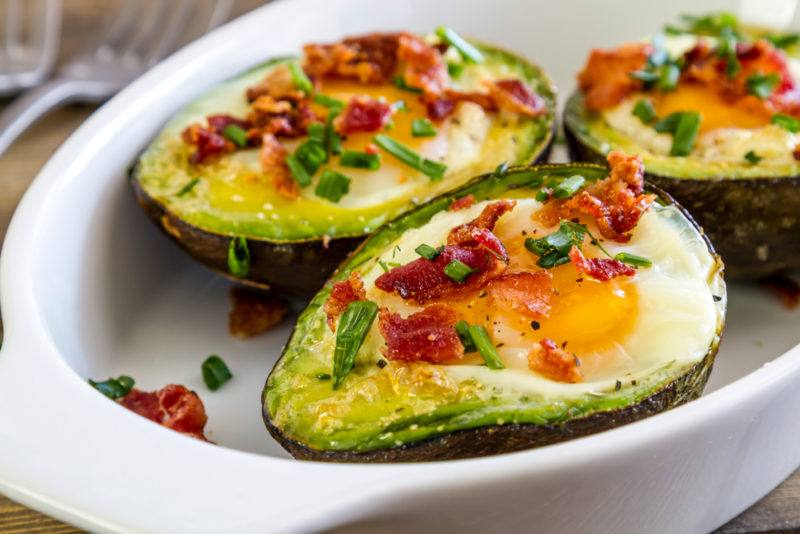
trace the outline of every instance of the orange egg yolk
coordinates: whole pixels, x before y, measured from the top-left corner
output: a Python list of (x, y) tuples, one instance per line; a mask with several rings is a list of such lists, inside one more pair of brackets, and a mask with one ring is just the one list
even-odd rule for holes
[(673, 91), (655, 93), (652, 100), (656, 112), (659, 117), (664, 117), (674, 112), (698, 110), (702, 118), (699, 131), (704, 132), (722, 128), (741, 128), (745, 129), (762, 127), (770, 123), (771, 115), (763, 102), (754, 97), (746, 97), (733, 104), (721, 97), (717, 91), (707, 86), (685, 83), (680, 85)]

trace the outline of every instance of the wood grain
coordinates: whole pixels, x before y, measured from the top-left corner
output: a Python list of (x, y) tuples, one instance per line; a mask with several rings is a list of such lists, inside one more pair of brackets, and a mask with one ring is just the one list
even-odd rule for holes
[[(91, 106), (71, 106), (55, 112), (26, 132), (4, 156), (0, 157), (0, 176), (3, 186), (0, 202), (0, 241), (4, 238), (11, 216), (20, 198), (38, 171), (60, 144), (95, 110)], [(718, 534), (740, 534), (778, 532), (800, 532), (800, 470), (774, 491), (743, 514), (718, 530)], [(67, 0), (64, 4), (64, 31), (61, 58), (68, 57), (84, 43), (85, 36), (94, 34), (103, 23), (103, 17), (115, 8), (120, 0)], [(18, 504), (0, 495), (0, 534), (34, 533), (73, 533), (79, 530)], [(259, 4), (263, 0), (237, 0), (235, 11), (241, 14)], [(0, 100), (0, 107), (6, 103)]]

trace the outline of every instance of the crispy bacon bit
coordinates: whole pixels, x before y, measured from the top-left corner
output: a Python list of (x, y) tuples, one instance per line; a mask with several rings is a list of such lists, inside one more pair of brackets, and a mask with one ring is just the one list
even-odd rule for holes
[(205, 441), (204, 428), (207, 421), (204, 405), (197, 394), (183, 386), (171, 384), (155, 392), (145, 392), (134, 388), (124, 397), (118, 401), (121, 405), (134, 412), (163, 426), (182, 433)]
[(399, 45), (397, 53), (398, 60), (405, 64), (403, 79), (407, 85), (421, 89), (427, 97), (434, 97), (440, 95), (445, 89), (449, 78), (447, 69), (438, 50), (424, 42), (421, 38), (411, 34), (404, 33), (399, 35)]
[(270, 133), (276, 136), (292, 138), (305, 135), (309, 126), (315, 122), (319, 122), (316, 116), (311, 109), (307, 101), (294, 103), (287, 100), (277, 100), (270, 96), (264, 94), (252, 103), (248, 119), (255, 133), (259, 132)]
[(384, 308), (380, 311), (379, 324), (380, 330), (387, 344), (384, 351), (387, 359), (408, 362), (422, 361), (437, 364), (459, 359), (464, 355), (464, 348), (454, 327), (459, 317), (452, 309), (442, 304), (433, 304), (405, 318)]
[[(390, 293), (395, 292), (403, 298), (422, 304), (450, 295), (479, 289), (489, 280), (502, 274), (507, 266), (506, 261), (498, 257), (496, 253), (480, 248), (464, 248), (456, 246), (446, 246), (441, 254), (431, 261), (424, 258), (420, 258), (405, 265), (397, 267), (378, 277), (375, 282), (376, 287)], [(459, 283), (448, 277), (444, 272), (445, 267), (454, 260), (459, 260), (474, 270), (463, 282)]]
[(250, 126), (248, 122), (225, 114), (207, 116), (207, 128), (197, 124), (192, 124), (183, 131), (182, 138), (186, 143), (197, 147), (195, 151), (190, 157), (190, 163), (195, 164), (205, 163), (217, 157), (235, 150), (236, 146), (222, 135), (224, 130), (228, 125), (235, 125), (247, 130)]
[(327, 323), (331, 331), (335, 332), (336, 328), (336, 320), (345, 310), (351, 302), (366, 300), (366, 294), (364, 288), (363, 282), (359, 276), (355, 273), (351, 273), (348, 279), (333, 284), (330, 295), (324, 306), (324, 310), (327, 316)]
[(550, 300), (554, 293), (552, 282), (552, 276), (549, 271), (541, 270), (534, 272), (521, 272), (503, 275), (490, 281), (486, 288), (494, 309), (512, 310), (515, 312), (531, 319), (541, 319), (547, 317), (550, 311)]
[(540, 211), (538, 217), (545, 224), (553, 226), (563, 219), (571, 219), (581, 213), (591, 215), (595, 220), (601, 233), (605, 238), (624, 243), (630, 240), (630, 233), (636, 226), (643, 213), (648, 210), (654, 198), (653, 195), (643, 194), (644, 186), (644, 168), (641, 158), (637, 156), (628, 156), (619, 151), (613, 151), (607, 157), (611, 170), (609, 177), (591, 185), (569, 200), (550, 199)]
[(300, 193), (299, 184), (294, 180), (288, 167), (285, 162), (287, 154), (287, 150), (276, 138), (273, 134), (265, 133), (262, 138), (262, 144), (260, 154), (260, 160), (263, 170), (271, 176), (273, 186), (281, 196), (290, 200), (297, 198)]
[(466, 209), (474, 205), (475, 201), (474, 195), (470, 194), (455, 200), (449, 207), (449, 211), (457, 211), (461, 210)]
[(430, 119), (438, 121), (442, 120), (450, 115), (454, 112), (456, 103), (455, 101), (445, 97), (441, 97), (430, 100), (426, 103), (427, 111), (427, 115)]
[(392, 110), (388, 103), (362, 96), (356, 96), (349, 101), (343, 113), (335, 120), (334, 125), (339, 134), (346, 135), (359, 132), (373, 132), (381, 130), (389, 121), (391, 117)]
[(263, 96), (267, 96), (275, 100), (281, 100), (295, 102), (300, 102), (305, 98), (305, 94), (296, 87), (292, 77), (291, 72), (286, 64), (282, 64), (271, 69), (264, 79), (256, 85), (247, 89), (246, 95), (249, 102), (253, 102)]
[(328, 77), (357, 80), (362, 83), (379, 83), (390, 79), (395, 70), (401, 33), (374, 33), (366, 35), (347, 38), (338, 43), (328, 44), (311, 44), (304, 46), (303, 68), (312, 77)]
[(507, 79), (494, 82), (489, 82), (490, 95), (495, 104), (498, 108), (529, 117), (536, 117), (542, 114), (546, 111), (545, 101), (540, 96), (536, 94), (526, 85), (519, 80), (513, 79)]
[(539, 347), (534, 348), (528, 355), (528, 363), (531, 370), (555, 381), (569, 383), (577, 383), (583, 381), (583, 376), (578, 368), (580, 363), (574, 354), (560, 347), (552, 339), (544, 338), (539, 343)]
[(595, 280), (602, 281), (607, 281), (619, 276), (633, 276), (637, 272), (634, 268), (615, 259), (601, 258), (595, 258), (587, 259), (582, 253), (578, 247), (574, 246), (570, 249), (569, 256), (570, 260), (576, 268), (579, 273), (585, 273)]
[(774, 294), (781, 299), (785, 306), (789, 309), (796, 309), (800, 303), (800, 283), (793, 279), (783, 274), (775, 274), (760, 280), (761, 285), (769, 290)]
[(248, 338), (265, 332), (281, 322), (289, 310), (286, 302), (273, 296), (234, 286), (230, 291), (230, 296), (232, 308), (229, 314), (229, 332), (234, 336), (242, 338)]
[(609, 50), (593, 49), (585, 66), (578, 76), (578, 84), (585, 97), (584, 103), (588, 109), (596, 111), (612, 107), (620, 103), (630, 94), (642, 87), (641, 82), (630, 77), (629, 73), (644, 68), (648, 57), (653, 51), (652, 45), (639, 43), (631, 43)]
[(443, 96), (432, 98), (426, 96), (427, 115), (430, 119), (439, 121), (451, 115), (455, 111), (457, 103), (464, 102), (471, 102), (480, 106), (487, 112), (497, 111), (499, 109), (497, 103), (491, 94), (487, 93), (473, 92), (463, 92), (450, 89), (446, 89)]
[(512, 210), (517, 203), (513, 201), (503, 200), (492, 203), (486, 206), (474, 220), (456, 227), (452, 229), (448, 237), (448, 244), (452, 245), (472, 247), (484, 247), (494, 252), (502, 258), (507, 258), (507, 253), (502, 243), (492, 232), (499, 218), (506, 213)]

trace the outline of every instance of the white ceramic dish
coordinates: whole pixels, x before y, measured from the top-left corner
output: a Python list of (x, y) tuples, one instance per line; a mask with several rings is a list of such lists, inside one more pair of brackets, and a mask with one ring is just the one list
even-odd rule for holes
[[(94, 531), (302, 531), (328, 529), (400, 531), (415, 530), (504, 531), (534, 528), (542, 532), (704, 532), (724, 523), (770, 490), (800, 464), (800, 356), (798, 318), (755, 289), (732, 286), (728, 330), (706, 395), (696, 402), (635, 424), (559, 445), (495, 457), (433, 464), (381, 465), (330, 465), (292, 461), (268, 436), (260, 420), (259, 393), (288, 333), (288, 326), (253, 341), (235, 341), (226, 334), (227, 284), (194, 264), (150, 224), (134, 204), (126, 179), (126, 168), (159, 127), (178, 107), (215, 83), (273, 55), (296, 51), (303, 42), (381, 28), (431, 29), (443, 21), (465, 33), (520, 51), (547, 67), (566, 95), (588, 48), (633, 39), (684, 12), (719, 9), (724, 3), (619, 1), (605, 3), (437, 0), (315, 2), (299, 0), (272, 4), (200, 40), (150, 72), (102, 108), (63, 145), (31, 187), (14, 218), (3, 252), (0, 276), (6, 336), (0, 359), (0, 492), (44, 512)], [(200, 391), (209, 411), (211, 436), (220, 446), (207, 445), (159, 427), (106, 400), (85, 384), (85, 376), (102, 377), (130, 373), (145, 390), (170, 382), (183, 383)], [(212, 351), (224, 355), (236, 378), (219, 393), (206, 392), (199, 377), (199, 362)]]

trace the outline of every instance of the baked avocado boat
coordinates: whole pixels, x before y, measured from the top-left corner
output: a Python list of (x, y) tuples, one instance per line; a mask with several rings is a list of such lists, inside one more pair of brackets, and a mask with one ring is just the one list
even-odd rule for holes
[(800, 87), (798, 80), (800, 63), (786, 51), (793, 53), (797, 43), (784, 33), (767, 40), (765, 31), (741, 28), (731, 16), (695, 17), (685, 31), (669, 27), (670, 34), (608, 50), (593, 50), (578, 78), (579, 88), (567, 101), (564, 114), (564, 128), (572, 160), (601, 161), (610, 150), (620, 149), (644, 158), (648, 180), (667, 191), (689, 210), (708, 235), (725, 262), (727, 276), (742, 279), (759, 278), (779, 271), (800, 268)]
[(721, 262), (692, 218), (665, 193), (643, 185), (641, 160), (615, 152), (609, 156), (613, 170), (592, 163), (514, 167), (483, 176), (408, 213), (377, 230), (342, 265), (300, 316), (285, 350), (266, 381), (262, 402), (267, 430), (296, 458), (325, 461), (368, 462), (428, 461), (480, 456), (546, 445), (622, 425), (694, 399), (701, 394), (712, 367), (724, 322), (726, 295)]
[(196, 259), (216, 271), (252, 285), (310, 297), (363, 237), (385, 222), (503, 162), (529, 163), (544, 159), (553, 139), (555, 91), (549, 79), (539, 68), (516, 55), (485, 44), (464, 40), (449, 28), (442, 28), (425, 38), (407, 33), (379, 33), (347, 38), (338, 43), (305, 45), (302, 58), (274, 59), (220, 85), (192, 102), (171, 119), (136, 163), (131, 179), (137, 200), (153, 221)]

